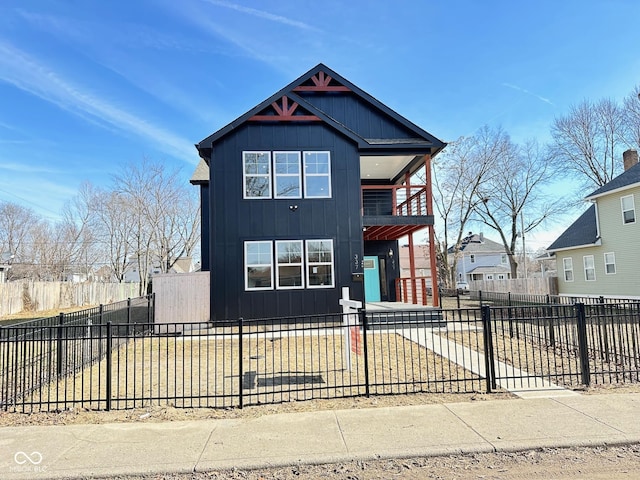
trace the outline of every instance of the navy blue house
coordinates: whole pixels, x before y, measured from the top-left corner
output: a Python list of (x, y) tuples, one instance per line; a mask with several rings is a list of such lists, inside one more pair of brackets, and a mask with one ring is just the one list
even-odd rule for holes
[[(342, 287), (349, 287), (351, 298), (366, 301), (393, 301), (415, 297), (421, 281), (415, 278), (403, 287), (399, 284), (398, 239), (408, 236), (412, 248), (411, 233), (427, 228), (433, 246), (433, 216), (431, 204), (430, 161), (446, 144), (398, 114), (321, 63), (240, 117), (195, 145), (203, 162), (191, 181), (201, 188), (202, 214), (202, 269), (211, 271), (211, 321), (220, 321), (244, 318), (280, 317), (339, 312)], [(426, 166), (427, 185), (411, 185), (412, 174)], [(431, 278), (436, 279), (435, 256), (431, 251)], [(437, 306), (437, 284), (434, 280), (432, 287)]]

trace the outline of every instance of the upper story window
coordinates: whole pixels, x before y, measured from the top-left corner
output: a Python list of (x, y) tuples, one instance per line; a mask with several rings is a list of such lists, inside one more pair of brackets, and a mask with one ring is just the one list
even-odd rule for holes
[(301, 198), (301, 169), (300, 152), (274, 152), (274, 194), (275, 198)]
[(508, 262), (508, 258), (507, 254), (501, 254), (501, 264), (506, 265)]
[(631, 223), (635, 223), (635, 214), (634, 195), (629, 195), (627, 196), (621, 197), (621, 202), (623, 222), (625, 224)]
[(248, 199), (293, 198), (331, 198), (331, 166), (330, 151), (282, 151), (268, 152), (244, 151), (243, 156), (243, 198)]
[(585, 280), (588, 281), (595, 281), (596, 279), (594, 255), (588, 255), (583, 257), (584, 268)]
[(567, 282), (572, 282), (574, 281), (572, 257), (568, 257), (563, 259), (564, 280)]
[(244, 198), (271, 198), (271, 159), (270, 152), (243, 152), (243, 191)]
[(615, 254), (612, 252), (608, 252), (610, 253), (604, 253), (605, 273), (608, 274), (615, 274), (616, 272)]
[(304, 180), (305, 178), (304, 192), (306, 198), (331, 198), (331, 176), (330, 153), (326, 151), (320, 151), (318, 152), (304, 152)]
[(474, 254), (470, 254), (470, 263), (475, 263), (475, 256)]

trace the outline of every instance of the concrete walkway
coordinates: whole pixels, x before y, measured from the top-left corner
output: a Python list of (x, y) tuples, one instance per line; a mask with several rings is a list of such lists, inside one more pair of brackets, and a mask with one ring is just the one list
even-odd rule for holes
[(278, 414), (248, 419), (230, 419), (151, 423), (142, 420), (138, 423), (93, 425), (10, 427), (0, 428), (0, 478), (7, 480), (19, 479), (76, 478), (95, 476), (200, 472), (237, 468), (252, 468), (317, 463), (502, 451), (516, 451), (549, 447), (594, 446), (640, 443), (640, 394), (601, 394), (570, 397), (525, 400), (517, 399), (369, 409)]
[[(430, 328), (407, 328), (396, 330), (399, 334), (427, 349), (455, 363), (481, 377), (486, 378), (485, 355), (481, 353), (440, 336), (436, 334), (437, 330)], [(544, 378), (531, 375), (524, 371), (502, 362), (497, 361), (495, 366), (498, 386), (522, 398), (548, 398), (562, 396), (578, 396), (578, 393), (564, 388), (553, 383)]]

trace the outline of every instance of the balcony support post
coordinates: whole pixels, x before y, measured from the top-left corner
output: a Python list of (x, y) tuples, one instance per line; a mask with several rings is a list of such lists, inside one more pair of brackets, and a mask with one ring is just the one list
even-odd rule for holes
[[(432, 307), (439, 307), (439, 298), (437, 261), (436, 257), (435, 242), (435, 234), (434, 225), (428, 225), (429, 243), (429, 253), (431, 274), (432, 292)], [(433, 215), (433, 209), (432, 179), (431, 170), (431, 156), (427, 154), (425, 157), (425, 182), (427, 186), (426, 192), (427, 212), (428, 215)]]

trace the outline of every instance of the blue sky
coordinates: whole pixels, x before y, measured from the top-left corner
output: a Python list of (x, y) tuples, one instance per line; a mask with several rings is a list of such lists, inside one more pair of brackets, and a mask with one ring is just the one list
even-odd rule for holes
[[(64, 204), (76, 194), (83, 181), (105, 186), (123, 165), (147, 158), (166, 163), (169, 169), (179, 168), (186, 183), (199, 159), (193, 144), (236, 118), (321, 61), (410, 120), (446, 142), (471, 133), (483, 125), (501, 126), (517, 141), (533, 138), (546, 142), (553, 119), (584, 99), (623, 98), (640, 82), (637, 26), (640, 4), (637, 0), (534, 1), (341, 1), (109, 0), (4, 0), (0, 5), (0, 200), (22, 204), (51, 219), (58, 218)], [(539, 240), (540, 245), (551, 242), (555, 233)]]

